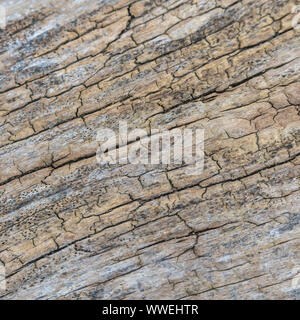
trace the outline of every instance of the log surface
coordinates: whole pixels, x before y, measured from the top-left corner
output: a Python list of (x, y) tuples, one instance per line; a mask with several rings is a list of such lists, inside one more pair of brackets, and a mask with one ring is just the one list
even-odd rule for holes
[[(292, 25), (295, 1), (285, 0), (238, 1), (234, 0), (113, 0), (5, 1), (0, 2), (7, 10), (7, 27), (0, 32), (0, 261), (5, 267), (7, 287), (0, 295), (1, 299), (300, 299), (300, 288), (293, 281), (300, 271), (300, 44), (299, 30)], [(102, 168), (96, 160), (97, 130), (105, 127), (117, 131), (120, 120), (127, 121), (129, 131), (136, 128), (145, 129), (150, 137), (153, 129), (194, 128), (205, 129), (205, 166), (202, 174), (186, 175), (187, 166), (174, 165), (154, 166), (128, 164)]]

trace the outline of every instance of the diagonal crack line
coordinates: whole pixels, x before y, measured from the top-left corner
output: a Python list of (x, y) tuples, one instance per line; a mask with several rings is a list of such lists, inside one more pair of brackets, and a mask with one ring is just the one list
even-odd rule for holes
[[(193, 102), (198, 101), (202, 101), (206, 97), (214, 93), (220, 94), (226, 92), (231, 89), (243, 84), (253, 79), (254, 78), (258, 77), (271, 70), (274, 70), (286, 65), (298, 59), (300, 59), (298, 57), (277, 66), (268, 68), (257, 73), (245, 79), (243, 79), (235, 83), (230, 84), (229, 87), (221, 91), (216, 89), (213, 89), (198, 96), (196, 96), (176, 104), (166, 111), (159, 112), (156, 114), (162, 114), (167, 113), (176, 108), (183, 105)], [(0, 149), (17, 143), (38, 135), (53, 129), (63, 124), (79, 118), (77, 116), (65, 120), (65, 121), (60, 122), (53, 127), (42, 130), (22, 139), (17, 140), (10, 143), (5, 144), (0, 147)], [(115, 103), (110, 103), (98, 109), (91, 111), (83, 113), (79, 116), (82, 117), (87, 116), (109, 107)], [(122, 99), (119, 102), (125, 101), (131, 97), (127, 96)], [(67, 92), (61, 93), (57, 95), (59, 96)], [(71, 90), (75, 88), (77, 87), (72, 87)], [(57, 97), (55, 96), (50, 98)], [(0, 186), (2, 185), (0, 182)], [(81, 85), (77, 86), (80, 87)]]
[[(94, 234), (90, 234), (82, 238), (76, 240), (66, 245), (56, 249), (33, 260), (27, 263), (20, 268), (15, 271), (6, 277), (9, 278), (19, 272), (24, 268), (31, 264), (36, 262), (48, 256), (50, 256), (66, 248), (86, 239), (91, 238), (95, 235), (105, 230), (101, 230)], [(238, 181), (242, 179), (256, 174), (260, 172), (289, 162), (293, 160), (297, 157), (300, 156), (300, 152), (293, 157), (287, 160), (264, 168), (256, 171), (244, 176), (235, 179), (231, 179), (216, 183), (204, 187), (207, 188), (220, 184), (223, 184), (227, 182), (231, 182)], [(166, 193), (147, 199), (142, 205), (147, 202), (153, 201), (154, 200), (180, 191), (189, 189), (199, 185), (199, 183), (179, 188), (174, 191)], [(185, 237), (210, 231), (235, 222), (228, 222), (223, 225), (218, 227), (213, 228), (209, 228), (190, 233), (184, 236)], [(140, 200), (141, 199), (136, 199), (132, 202)], [(124, 223), (123, 220), (120, 224)], [(123, 205), (127, 205), (127, 203)], [(110, 226), (106, 228), (110, 228)]]
[(230, 286), (244, 282), (252, 280), (266, 275), (268, 274), (264, 273), (262, 274), (248, 278), (244, 279), (241, 280), (236, 282), (230, 283), (215, 287), (202, 291), (201, 291), (197, 293), (182, 297), (177, 300), (179, 300), (190, 297), (195, 296), (208, 292), (218, 289), (220, 289), (224, 287)]
[[(221, 184), (238, 181), (242, 179), (250, 177), (259, 173), (265, 170), (268, 170), (274, 168), (278, 166), (283, 165), (290, 162), (294, 160), (298, 157), (300, 156), (300, 151), (293, 156), (294, 157), (289, 158), (286, 160), (276, 163), (275, 163), (272, 165), (258, 169), (243, 176), (233, 179), (228, 179), (218, 182), (207, 185), (203, 185), (204, 188), (207, 188)], [(207, 180), (203, 180), (201, 183), (205, 182)]]

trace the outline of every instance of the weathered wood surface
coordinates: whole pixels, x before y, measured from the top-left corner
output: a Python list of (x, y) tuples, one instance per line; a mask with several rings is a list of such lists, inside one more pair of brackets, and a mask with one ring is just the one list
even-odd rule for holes
[[(294, 1), (282, 0), (237, 1), (233, 0), (140, 0), (54, 1), (1, 1), (8, 11), (8, 25), (0, 34), (0, 260), (6, 267), (7, 290), (0, 295), (5, 299), (298, 299), (300, 290), (290, 285), (300, 266), (300, 187), (300, 84), (299, 80), (300, 52), (299, 31), (292, 27)], [(205, 170), (201, 175), (185, 176), (185, 168), (173, 166), (151, 168), (131, 164), (102, 169), (96, 161), (96, 131), (102, 127), (117, 129), (119, 120), (126, 120), (131, 128), (146, 128), (151, 135), (151, 128), (205, 128)]]

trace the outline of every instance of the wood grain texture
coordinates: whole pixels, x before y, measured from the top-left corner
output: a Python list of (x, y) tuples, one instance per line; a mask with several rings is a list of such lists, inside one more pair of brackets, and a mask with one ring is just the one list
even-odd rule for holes
[[(0, 292), (1, 299), (300, 299), (300, 289), (291, 285), (300, 268), (300, 33), (292, 25), (294, 0), (210, 0), (94, 0), (0, 1), (7, 10), (8, 20), (6, 29), (0, 31), (0, 260), (6, 270), (7, 289)], [(129, 129), (142, 128), (150, 135), (153, 129), (200, 128), (205, 130), (205, 170), (200, 175), (186, 175), (186, 166), (172, 165), (163, 167), (131, 164), (102, 168), (96, 161), (97, 129), (105, 127), (117, 130), (120, 120), (127, 121)]]

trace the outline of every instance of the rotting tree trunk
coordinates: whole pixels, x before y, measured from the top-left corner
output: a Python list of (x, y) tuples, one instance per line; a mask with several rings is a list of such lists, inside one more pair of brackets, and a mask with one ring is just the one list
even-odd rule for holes
[[(300, 50), (299, 30), (292, 25), (294, 1), (177, 0), (153, 1), (114, 0), (108, 1), (28, 1), (0, 1), (6, 7), (8, 18), (6, 29), (0, 32), (0, 262), (5, 265), (7, 289), (0, 294), (5, 299), (243, 299), (299, 299), (299, 289), (291, 284), (299, 269), (300, 155), (300, 84), (299, 80)], [(186, 165), (153, 166), (128, 164), (102, 168), (96, 160), (97, 142), (96, 137), (98, 128), (118, 129), (120, 119), (127, 122), (129, 131), (137, 128), (146, 129), (149, 136), (152, 129), (197, 128), (205, 130), (205, 166), (202, 174), (186, 175)]]

